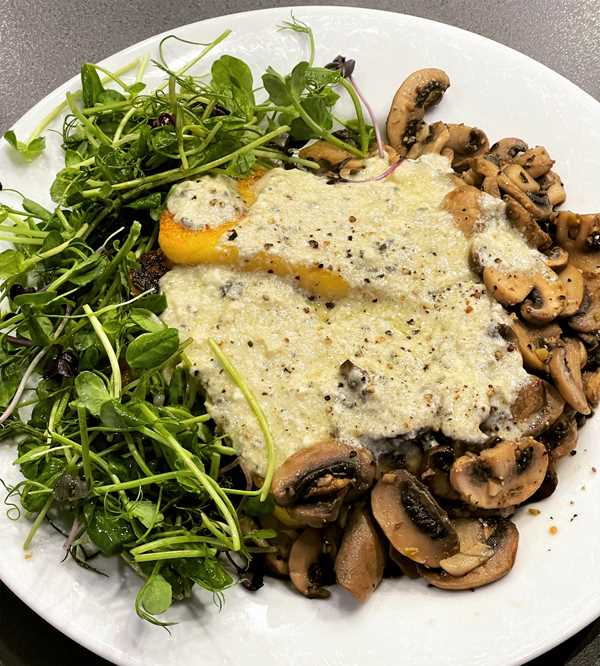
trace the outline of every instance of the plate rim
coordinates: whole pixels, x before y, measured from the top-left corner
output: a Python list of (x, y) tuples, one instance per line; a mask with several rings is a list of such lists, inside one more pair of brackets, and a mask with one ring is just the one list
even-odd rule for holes
[[(364, 13), (393, 16), (419, 24), (430, 24), (449, 33), (461, 33), (468, 39), (482, 40), (502, 52), (530, 61), (534, 66), (543, 68), (547, 74), (577, 92), (578, 99), (596, 107), (600, 105), (600, 101), (565, 76), (531, 56), (479, 33), (429, 18), (394, 11), (362, 6), (318, 4), (288, 5), (224, 13), (172, 27), (134, 43), (99, 60), (97, 64), (103, 65), (112, 59), (126, 56), (130, 51), (154, 46), (160, 38), (181, 30), (208, 25), (217, 19), (260, 15), (279, 14), (286, 11), (300, 13), (307, 10), (328, 11), (339, 13)], [(46, 611), (37, 600), (32, 588), (20, 587), (18, 579), (3, 576), (0, 567), (0, 579), (13, 594), (39, 617), (60, 632), (86, 649), (110, 662), (125, 666), (140, 663), (131, 659), (131, 655), (114, 645), (92, 635), (77, 632), (77, 626), (71, 627), (66, 619)], [(520, 666), (546, 653), (567, 640), (600, 617), (600, 592), (595, 605), (566, 628), (559, 638), (552, 638), (543, 645), (521, 656), (514, 662), (514, 666)], [(52, 98), (68, 90), (80, 80), (77, 74), (50, 91), (23, 113), (10, 125), (9, 129), (17, 129), (26, 119), (51, 102)]]

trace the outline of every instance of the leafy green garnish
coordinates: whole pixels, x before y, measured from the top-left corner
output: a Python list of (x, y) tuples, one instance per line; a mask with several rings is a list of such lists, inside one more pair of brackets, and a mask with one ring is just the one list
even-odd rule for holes
[[(167, 304), (155, 280), (139, 285), (136, 275), (144, 273), (144, 260), (158, 250), (158, 220), (172, 184), (208, 173), (224, 173), (236, 179), (282, 164), (316, 170), (320, 165), (297, 156), (288, 146), (293, 142), (321, 138), (357, 156), (366, 156), (370, 134), (359, 106), (339, 136), (333, 109), (343, 88), (357, 102), (338, 70), (314, 66), (314, 38), (309, 27), (295, 19), (280, 26), (307, 37), (311, 55), (285, 75), (270, 67), (262, 75), (264, 90), (258, 89), (250, 67), (238, 58), (223, 54), (212, 63), (209, 76), (193, 76), (190, 69), (230, 34), (226, 30), (181, 68), (170, 67), (162, 40), (157, 67), (165, 72), (164, 86), (148, 92), (143, 80), (148, 58), (139, 59), (112, 73), (90, 62), (81, 66), (81, 89), (67, 94), (65, 101), (43, 118), (25, 143), (10, 130), (4, 138), (28, 160), (44, 151), (43, 131), (63, 113), (64, 167), (56, 174), (49, 193), (56, 205), (52, 211), (25, 197), (18, 208), (0, 204), (0, 239), (12, 245), (0, 253), (0, 299), (6, 303), (0, 322), (0, 441), (18, 438), (18, 460), (25, 480), (11, 491), (20, 494), (21, 507), (34, 518), (24, 548), (29, 548), (46, 517), (70, 522), (69, 553), (83, 566), (92, 569), (79, 554), (91, 545), (105, 556), (119, 555), (145, 580), (134, 605), (141, 618), (164, 627), (168, 624), (157, 619), (176, 600), (190, 598), (194, 584), (218, 595), (237, 580), (224, 555), (234, 551), (248, 561), (258, 547), (253, 537), (272, 538), (271, 530), (243, 535), (239, 515), (262, 517), (274, 511), (269, 493), (275, 464), (273, 439), (260, 404), (229, 358), (210, 340), (214, 354), (244, 396), (265, 438), (266, 475), (261, 488), (248, 490), (235, 479), (236, 451), (222, 438), (208, 414), (201, 389), (185, 355), (186, 341), (159, 319)], [(34, 391), (25, 390), (34, 372), (42, 376)], [(124, 81), (121, 76), (136, 67), (135, 81)]]

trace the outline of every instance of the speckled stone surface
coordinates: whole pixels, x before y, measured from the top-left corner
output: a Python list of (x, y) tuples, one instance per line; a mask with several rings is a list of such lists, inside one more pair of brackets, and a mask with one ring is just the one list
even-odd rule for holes
[[(133, 43), (173, 27), (216, 15), (267, 7), (291, 5), (289, 0), (266, 2), (247, 0), (124, 0), (0, 0), (0, 133), (4, 131), (32, 105), (64, 81), (76, 74), (82, 61), (97, 61)], [(367, 6), (421, 16), (454, 25), (483, 35), (517, 49), (566, 76), (596, 98), (600, 100), (600, 0), (594, 0), (421, 0), (401, 1), (385, 0), (329, 0), (328, 4)], [(54, 663), (91, 666), (107, 666), (107, 662), (96, 657), (61, 635), (40, 619), (0, 583), (0, 666), (46, 666)], [(600, 664), (600, 624), (600, 619), (558, 648), (534, 661), (529, 666), (594, 666)]]

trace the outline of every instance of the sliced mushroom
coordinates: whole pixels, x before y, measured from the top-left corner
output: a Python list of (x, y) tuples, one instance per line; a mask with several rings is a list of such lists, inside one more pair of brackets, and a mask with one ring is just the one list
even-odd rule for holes
[[(505, 195), (504, 200), (506, 204), (506, 216), (513, 226), (517, 228), (525, 238), (528, 244), (532, 247), (542, 249), (550, 246), (552, 242), (551, 237), (545, 232), (540, 227), (536, 221), (528, 211), (518, 202), (513, 198)], [(497, 179), (492, 179), (497, 188)]]
[(421, 568), (422, 575), (432, 586), (447, 590), (465, 590), (474, 589), (495, 582), (507, 574), (513, 567), (517, 552), (519, 535), (516, 527), (510, 520), (498, 520), (494, 525), (492, 534), (486, 539), (485, 544), (493, 550), (493, 555), (482, 564), (464, 575), (456, 578), (445, 571), (437, 572)]
[(581, 270), (572, 264), (568, 264), (559, 274), (559, 279), (562, 283), (565, 289), (566, 299), (562, 310), (560, 314), (561, 317), (573, 316), (578, 312), (582, 304), (584, 296), (584, 279)]
[(511, 328), (520, 351), (526, 368), (540, 372), (546, 372), (550, 351), (557, 343), (562, 333), (561, 327), (556, 324), (551, 324), (541, 327), (532, 327), (515, 318), (511, 324)]
[(535, 493), (528, 499), (528, 503), (534, 503), (546, 499), (554, 493), (558, 485), (558, 477), (554, 463), (554, 458), (551, 456), (548, 462), (548, 467), (543, 482)]
[(458, 172), (468, 169), (472, 159), (484, 154), (489, 149), (489, 144), (487, 136), (481, 129), (467, 126), (463, 124), (448, 124), (447, 127), (449, 134), (446, 146), (452, 150), (454, 154), (452, 166)]
[(549, 371), (557, 387), (565, 401), (580, 413), (588, 415), (591, 411), (586, 399), (581, 372), (581, 368), (585, 361), (585, 348), (580, 341), (573, 339), (566, 339), (552, 350), (549, 365)]
[(568, 211), (561, 211), (554, 220), (556, 227), (556, 237), (559, 245), (569, 252), (571, 262), (583, 271), (585, 278), (600, 276), (600, 214), (581, 215)]
[(534, 148), (528, 149), (514, 156), (513, 161), (524, 168), (528, 172), (531, 177), (536, 178), (543, 176), (550, 171), (554, 163), (544, 147), (540, 146)]
[(366, 507), (357, 505), (353, 509), (346, 525), (342, 540), (335, 562), (335, 571), (338, 584), (351, 592), (354, 597), (360, 601), (365, 602), (377, 588), (382, 579), (385, 565), (385, 551), (376, 527)]
[(560, 205), (566, 201), (566, 192), (563, 184), (558, 174), (554, 171), (550, 171), (540, 178), (539, 181), (541, 188), (546, 194), (551, 205), (556, 206)]
[(450, 470), (455, 458), (455, 454), (453, 448), (447, 445), (441, 445), (429, 450), (425, 456), (424, 469), (421, 475), (421, 479), (427, 486), (435, 497), (451, 500), (458, 500), (459, 496), (450, 484), (449, 475)]
[(569, 258), (568, 252), (559, 246), (556, 245), (544, 250), (547, 258), (546, 263), (547, 266), (555, 270), (560, 270), (567, 265)]
[(540, 439), (546, 446), (550, 453), (551, 460), (556, 461), (567, 455), (576, 448), (578, 435), (577, 425), (574, 416), (573, 410), (565, 411), (559, 419), (550, 428), (540, 435)]
[(490, 154), (495, 157), (500, 161), (504, 163), (511, 162), (516, 159), (518, 155), (528, 150), (528, 147), (526, 143), (520, 139), (511, 137), (500, 140), (491, 146)]
[(400, 570), (402, 574), (411, 579), (417, 579), (421, 577), (416, 562), (403, 555), (390, 544), (389, 545), (388, 552), (389, 558)]
[(441, 154), (443, 149), (446, 147), (449, 137), (449, 133), (448, 126), (444, 123), (439, 121), (430, 125), (428, 137), (424, 142), (422, 148), (422, 154)]
[(570, 318), (568, 323), (571, 328), (581, 334), (589, 334), (594, 333), (600, 329), (600, 275), (596, 277), (585, 276), (584, 296), (579, 311)]
[(514, 199), (526, 209), (528, 213), (536, 219), (546, 219), (554, 212), (546, 194), (541, 192), (525, 192), (518, 186), (502, 170), (496, 178), (499, 188)]
[(428, 68), (419, 70), (411, 74), (402, 84), (397, 91), (392, 102), (386, 125), (387, 134), (389, 143), (394, 147), (400, 156), (405, 156), (411, 147), (415, 143), (418, 132), (422, 129), (424, 113), (429, 108), (437, 104), (450, 84), (448, 77), (441, 69)]
[(303, 148), (299, 151), (299, 155), (302, 159), (306, 159), (331, 166), (336, 166), (348, 159), (352, 158), (352, 154), (345, 150), (336, 146), (325, 140), (317, 140), (317, 141)]
[(458, 551), (458, 537), (446, 513), (439, 505), (425, 486), (404, 469), (384, 475), (378, 482), (371, 493), (373, 515), (392, 545), (403, 555), (414, 561), (430, 567), (438, 567), (440, 560), (450, 556)]
[(375, 465), (372, 455), (365, 448), (357, 448), (332, 440), (301, 449), (287, 459), (276, 471), (273, 479), (272, 488), (273, 497), (278, 504), (286, 507), (291, 517), (313, 527), (320, 527), (337, 519), (343, 502), (355, 498), (369, 489), (375, 479)]
[(524, 168), (517, 164), (510, 164), (503, 167), (502, 171), (522, 192), (529, 193), (537, 193), (541, 190), (539, 183), (531, 176), (528, 173)]
[(489, 292), (503, 305), (515, 305), (522, 303), (521, 314), (528, 321), (540, 324), (550, 322), (560, 314), (564, 306), (565, 296), (565, 290), (563, 284), (557, 279), (552, 279), (547, 275), (522, 271), (508, 271), (489, 266), (485, 266), (483, 273), (483, 280)]
[(529, 381), (523, 386), (512, 406), (512, 415), (524, 435), (535, 437), (549, 427), (559, 418), (563, 411), (565, 403), (558, 391), (549, 383), (537, 377), (531, 377)]
[(289, 566), (290, 579), (295, 588), (305, 596), (312, 598), (326, 598), (330, 597), (330, 592), (322, 586), (333, 583), (332, 574), (333, 562), (323, 553), (322, 540), (322, 533), (318, 530), (311, 528), (306, 528), (293, 544), (290, 551)]
[(453, 524), (459, 537), (459, 553), (440, 561), (440, 567), (451, 576), (458, 577), (463, 576), (484, 563), (492, 557), (494, 553), (493, 548), (484, 542), (491, 535), (486, 533), (486, 524), (479, 519), (467, 518), (453, 520)]
[(481, 192), (474, 187), (467, 185), (462, 185), (451, 191), (445, 197), (442, 204), (443, 209), (452, 214), (454, 220), (454, 224), (468, 237), (472, 235), (475, 225), (480, 218), (481, 210)]
[(583, 375), (583, 381), (585, 394), (589, 404), (594, 408), (596, 408), (600, 402), (600, 370), (596, 370), (592, 372), (585, 372)]
[(484, 450), (478, 455), (469, 452), (454, 463), (450, 473), (450, 479), (453, 486), (465, 501), (472, 505), (486, 509), (493, 509), (516, 505), (521, 503), (534, 494), (541, 484), (546, 474), (548, 458), (545, 446), (529, 436), (517, 441), (503, 441), (492, 448)]

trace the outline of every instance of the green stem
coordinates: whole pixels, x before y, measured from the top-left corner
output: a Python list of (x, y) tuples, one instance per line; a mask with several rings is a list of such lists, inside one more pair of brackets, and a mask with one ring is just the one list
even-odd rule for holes
[(146, 562), (163, 560), (187, 558), (204, 558), (211, 553), (205, 549), (200, 550), (198, 549), (187, 549), (185, 550), (177, 550), (158, 553), (153, 553), (145, 554), (135, 557), (135, 562)]
[(165, 481), (176, 480), (187, 474), (186, 472), (176, 471), (154, 474), (154, 475), (130, 481), (104, 485), (95, 487), (93, 491), (97, 494), (103, 494), (126, 490), (136, 489), (148, 485), (155, 484), (159, 484)]
[(291, 94), (293, 105), (299, 115), (304, 121), (319, 137), (357, 157), (361, 158), (365, 156), (364, 153), (359, 150), (355, 147), (337, 138), (330, 132), (326, 130), (313, 120), (311, 116), (308, 114), (302, 106), (298, 97)]
[(83, 309), (89, 320), (97, 336), (104, 348), (110, 363), (112, 372), (111, 381), (111, 394), (113, 398), (120, 399), (122, 385), (121, 382), (121, 374), (118, 359), (112, 346), (100, 322), (88, 304), (84, 304)]
[(275, 467), (275, 460), (274, 445), (271, 432), (265, 415), (256, 398), (251, 390), (227, 356), (220, 348), (214, 339), (210, 338), (208, 342), (213, 352), (235, 385), (239, 388), (256, 419), (262, 432), (265, 442), (267, 465), (266, 473), (260, 494), (261, 501), (265, 501), (269, 494)]
[(54, 495), (53, 494), (48, 497), (46, 502), (40, 511), (35, 519), (31, 528), (23, 544), (23, 549), (27, 551), (30, 547), (33, 539), (49, 510), (52, 504), (54, 499)]
[(135, 106), (130, 109), (125, 114), (121, 120), (113, 136), (112, 143), (113, 147), (117, 146), (125, 127), (131, 118), (137, 110)]
[(354, 107), (358, 125), (361, 148), (363, 155), (368, 154), (368, 138), (361, 101), (356, 92), (354, 86), (344, 78), (340, 78), (340, 82), (350, 97)]
[(86, 409), (82, 406), (78, 406), (77, 411), (80, 430), (81, 451), (84, 473), (85, 478), (90, 489), (93, 487), (93, 474), (90, 457), (89, 435), (88, 433)]

